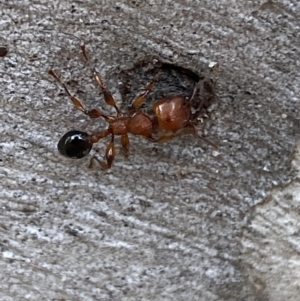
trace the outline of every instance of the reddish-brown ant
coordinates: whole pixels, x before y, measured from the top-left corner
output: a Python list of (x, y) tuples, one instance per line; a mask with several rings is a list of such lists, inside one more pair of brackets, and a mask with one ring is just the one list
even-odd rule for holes
[[(131, 112), (127, 114), (121, 112), (118, 107), (114, 98), (111, 93), (105, 86), (98, 72), (93, 68), (93, 76), (103, 92), (105, 102), (116, 110), (116, 115), (108, 115), (97, 109), (87, 110), (79, 99), (70, 93), (66, 85), (60, 78), (55, 71), (49, 69), (49, 74), (55, 78), (61, 85), (77, 109), (78, 109), (91, 118), (103, 117), (109, 125), (107, 129), (90, 134), (79, 131), (69, 131), (61, 138), (58, 144), (58, 149), (61, 154), (70, 158), (81, 158), (89, 154), (93, 144), (98, 142), (101, 139), (110, 135), (112, 139), (106, 148), (106, 161), (101, 161), (95, 157), (91, 158), (89, 167), (92, 167), (94, 159), (98, 162), (102, 168), (106, 169), (110, 168), (115, 157), (115, 151), (114, 136), (121, 136), (121, 144), (125, 154), (128, 154), (129, 141), (128, 134), (138, 135), (143, 136), (149, 140), (155, 142), (164, 142), (171, 139), (184, 129), (188, 129), (192, 130), (193, 134), (216, 148), (218, 147), (208, 140), (198, 135), (197, 131), (192, 121), (198, 112), (192, 114), (191, 104), (197, 90), (197, 85), (195, 86), (192, 94), (188, 99), (180, 95), (169, 96), (156, 101), (153, 105), (153, 116), (150, 116), (138, 109), (145, 101), (147, 96), (151, 91), (155, 81), (154, 80), (147, 84), (145, 90), (134, 99), (131, 106)], [(83, 56), (87, 62), (88, 60), (84, 44), (81, 48)], [(154, 138), (153, 133), (161, 132), (162, 134), (158, 139)], [(198, 111), (202, 108), (200, 104)]]

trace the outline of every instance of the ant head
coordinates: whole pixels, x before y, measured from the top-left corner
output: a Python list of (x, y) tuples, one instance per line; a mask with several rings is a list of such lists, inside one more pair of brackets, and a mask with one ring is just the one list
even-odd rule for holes
[(72, 130), (63, 135), (59, 141), (57, 146), (60, 153), (64, 156), (69, 158), (78, 159), (82, 158), (87, 155), (88, 155), (93, 145), (88, 137), (90, 136), (86, 133), (80, 131)]

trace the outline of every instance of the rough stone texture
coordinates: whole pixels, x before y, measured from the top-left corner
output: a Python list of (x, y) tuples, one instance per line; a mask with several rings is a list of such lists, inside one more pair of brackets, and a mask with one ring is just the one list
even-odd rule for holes
[[(263, 2), (259, 1), (193, 1), (189, 0), (107, 1), (50, 1), (24, 1), (0, 1), (0, 46), (7, 46), (8, 54), (0, 58), (0, 150), (1, 204), (0, 241), (0, 300), (255, 300), (298, 300), (299, 290), (299, 171), (299, 159), (294, 152), (298, 130), (300, 31), (300, 1)], [(47, 73), (49, 67), (57, 70), (89, 108), (99, 106), (108, 110), (91, 76), (89, 66), (97, 66), (108, 86), (119, 100), (118, 85), (120, 71), (133, 67), (136, 62), (150, 54), (213, 78), (216, 82), (219, 99), (211, 109), (211, 116), (204, 128), (198, 124), (197, 129), (221, 147), (218, 152), (189, 135), (180, 137), (169, 143), (157, 145), (135, 137), (131, 138), (130, 156), (127, 160), (119, 153), (111, 170), (87, 169), (88, 159), (74, 161), (61, 157), (56, 150), (56, 144), (62, 134), (74, 128), (90, 132), (106, 126), (103, 121), (90, 121), (74, 108), (64, 93)], [(90, 61), (87, 65), (80, 55), (79, 45), (83, 42), (87, 45)], [(107, 140), (94, 147), (94, 153), (103, 154)], [(209, 62), (217, 62), (220, 68), (208, 69)]]

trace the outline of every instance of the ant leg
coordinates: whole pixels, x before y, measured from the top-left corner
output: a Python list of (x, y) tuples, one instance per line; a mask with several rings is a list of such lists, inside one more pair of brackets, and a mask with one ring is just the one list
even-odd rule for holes
[[(199, 88), (199, 82), (196, 84), (195, 85), (193, 91), (190, 97), (188, 98), (187, 103), (188, 106), (192, 107), (193, 104), (192, 103), (196, 94), (196, 93)], [(196, 119), (199, 115), (204, 104), (204, 100), (201, 100), (201, 101), (195, 113), (193, 114), (192, 114), (191, 118), (192, 120)]]
[(157, 139), (158, 144), (159, 143), (163, 143), (168, 141), (172, 139), (177, 135), (174, 134), (166, 134), (162, 136)]
[(96, 109), (89, 110), (85, 109), (85, 108), (82, 103), (78, 98), (71, 94), (66, 85), (61, 79), (55, 71), (51, 69), (48, 72), (51, 76), (55, 78), (58, 83), (63, 87), (66, 93), (71, 100), (75, 107), (79, 110), (83, 112), (83, 113), (91, 118), (95, 118), (102, 117), (106, 119), (106, 120), (110, 120), (110, 117), (102, 113), (100, 110)]
[[(200, 114), (204, 105), (208, 103), (216, 97), (216, 93), (214, 88), (212, 80), (206, 80), (202, 81), (199, 81), (197, 85), (199, 89), (199, 95), (201, 95), (203, 96), (199, 98), (201, 99), (200, 103), (197, 106), (195, 113), (193, 114), (191, 119), (197, 119)], [(192, 105), (192, 103), (189, 104)]]
[(156, 142), (163, 143), (170, 140), (176, 136), (177, 136), (184, 132), (181, 130), (187, 129), (191, 129), (194, 135), (212, 146), (216, 149), (218, 150), (219, 148), (218, 146), (209, 140), (199, 135), (194, 125), (190, 121), (186, 126), (186, 127), (182, 129), (175, 133), (167, 134), (164, 135), (157, 139)]
[(100, 166), (104, 169), (105, 169), (105, 166), (102, 166), (106, 164), (105, 162), (101, 161), (94, 155), (90, 160), (90, 162), (88, 166), (89, 169), (92, 169), (94, 165), (94, 161), (97, 161)]
[(145, 102), (146, 98), (152, 90), (153, 87), (156, 80), (154, 80), (147, 84), (147, 85), (144, 92), (143, 92), (137, 96), (136, 96), (131, 105), (131, 109), (132, 108), (136, 110), (137, 109)]
[(153, 138), (151, 134), (150, 136), (145, 136), (146, 139), (152, 142), (158, 142), (158, 139)]
[[(199, 83), (198, 83), (196, 84), (195, 84), (192, 94), (189, 98), (188, 101), (188, 105), (191, 106), (192, 106), (192, 101), (193, 101), (197, 91), (199, 88)], [(196, 119), (199, 115), (201, 112), (201, 110), (204, 104), (204, 99), (202, 99), (195, 113), (193, 115), (192, 113), (191, 119)]]
[(120, 115), (122, 114), (116, 103), (116, 102), (110, 91), (106, 89), (102, 80), (98, 72), (93, 68), (93, 74), (97, 82), (101, 89), (104, 96), (105, 102), (109, 105), (114, 107), (118, 115)]
[[(116, 102), (110, 91), (105, 87), (102, 79), (100, 75), (96, 70), (95, 68), (92, 68), (92, 72), (95, 79), (101, 89), (104, 96), (105, 102), (109, 105), (114, 107), (118, 115), (120, 115), (122, 114), (117, 106)], [(89, 61), (86, 53), (85, 46), (86, 45), (81, 45), (80, 48), (81, 46), (82, 53), (84, 57), (87, 62)]]
[(121, 142), (125, 157), (129, 156), (128, 155), (129, 143), (129, 139), (127, 134), (123, 135), (121, 137)]
[(188, 103), (190, 105), (191, 105), (196, 93), (198, 89), (198, 84), (195, 84), (192, 94), (189, 98)]
[(149, 140), (149, 141), (154, 142), (163, 143), (172, 139), (176, 136), (177, 136), (177, 132), (176, 134), (172, 133), (168, 133), (166, 134), (165, 134), (156, 139), (151, 136), (145, 138)]
[(103, 169), (107, 169), (111, 168), (112, 163), (115, 157), (115, 150), (114, 139), (114, 135), (111, 130), (112, 129), (107, 129), (107, 130), (97, 133), (91, 135), (91, 138), (93, 142), (93, 137), (98, 140), (102, 138), (111, 134), (111, 141), (106, 148), (106, 162), (104, 161), (100, 161), (97, 157), (93, 156), (90, 161), (89, 168), (92, 168), (93, 166), (93, 161), (96, 160)]
[(217, 150), (220, 148), (215, 144), (209, 140), (199, 135), (194, 124), (190, 122), (189, 122), (185, 128), (191, 128), (194, 135), (204, 141), (212, 146)]

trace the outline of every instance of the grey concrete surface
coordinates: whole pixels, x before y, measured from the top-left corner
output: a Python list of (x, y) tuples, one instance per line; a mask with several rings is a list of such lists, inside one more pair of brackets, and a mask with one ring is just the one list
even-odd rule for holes
[[(298, 131), (300, 32), (300, 1), (194, 1), (190, 0), (106, 1), (1, 1), (0, 5), (0, 44), (8, 47), (8, 54), (0, 59), (0, 199), (1, 209), (0, 232), (0, 300), (256, 300), (299, 300), (299, 174), (300, 166), (297, 145)], [(76, 111), (64, 93), (47, 73), (50, 67), (57, 70), (67, 82), (72, 80), (70, 89), (78, 94), (87, 107), (100, 107), (108, 110), (90, 74), (90, 65), (95, 66), (101, 73), (106, 83), (121, 104), (118, 83), (120, 71), (134, 67), (135, 62), (152, 55), (214, 78), (219, 99), (211, 109), (211, 116), (205, 126), (197, 125), (198, 130), (220, 146), (219, 152), (190, 135), (179, 137), (166, 144), (155, 144), (131, 136), (130, 157), (126, 159), (118, 152), (113, 168), (108, 171), (87, 168), (89, 158), (73, 162), (59, 155), (55, 146), (61, 135), (74, 128), (90, 132), (105, 126), (104, 121), (92, 121)], [(90, 59), (89, 65), (81, 58), (79, 45), (86, 43)], [(94, 147), (93, 154), (103, 155), (107, 140)], [(208, 66), (210, 62), (217, 62), (220, 67), (210, 70)]]

